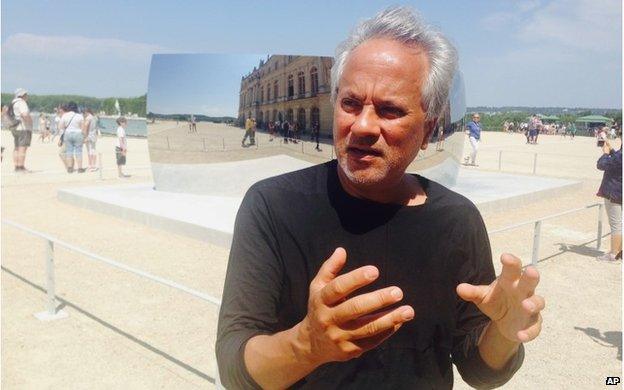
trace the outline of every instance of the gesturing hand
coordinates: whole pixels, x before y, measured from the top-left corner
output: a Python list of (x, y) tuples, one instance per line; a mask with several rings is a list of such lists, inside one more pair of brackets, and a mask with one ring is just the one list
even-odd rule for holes
[(483, 313), (489, 317), (502, 335), (509, 340), (517, 342), (527, 342), (537, 337), (541, 330), (542, 319), (540, 313), (545, 307), (544, 298), (535, 294), (535, 289), (539, 282), (539, 274), (535, 268), (528, 266), (523, 273), (521, 260), (510, 254), (503, 254), (500, 259), (503, 266), (501, 274), (496, 280), (489, 285), (476, 286), (466, 283), (460, 284), (457, 288), (457, 293), (462, 299), (474, 303)]
[(306, 360), (318, 365), (332, 361), (345, 361), (359, 356), (366, 351), (374, 348), (399, 329), (401, 324), (414, 318), (414, 310), (409, 306), (402, 306), (394, 309), (380, 310), (401, 300), (403, 296), (402, 291), (397, 287), (388, 287), (346, 299), (354, 291), (373, 282), (380, 274), (375, 266), (365, 266), (342, 275), (337, 275), (346, 263), (346, 251), (342, 248), (337, 248), (330, 258), (324, 262), (315, 278), (311, 281), (307, 315), (299, 325), (298, 338)]

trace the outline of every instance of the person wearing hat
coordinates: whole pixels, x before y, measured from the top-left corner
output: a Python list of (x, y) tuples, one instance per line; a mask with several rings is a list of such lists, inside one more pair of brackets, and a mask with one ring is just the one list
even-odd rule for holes
[(27, 103), (28, 97), (28, 91), (22, 88), (18, 88), (15, 92), (15, 97), (11, 103), (14, 116), (19, 122), (16, 128), (12, 132), (14, 139), (14, 151), (13, 158), (16, 172), (23, 172), (27, 171), (24, 165), (27, 150), (31, 143), (33, 123)]

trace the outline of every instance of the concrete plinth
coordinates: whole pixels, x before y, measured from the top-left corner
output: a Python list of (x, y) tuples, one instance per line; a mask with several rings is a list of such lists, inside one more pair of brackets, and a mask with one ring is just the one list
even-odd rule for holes
[[(260, 180), (283, 172), (285, 155), (262, 159), (262, 164), (253, 165), (248, 162), (245, 170), (247, 174), (241, 176), (239, 162), (224, 163), (218, 164), (218, 175), (211, 176), (211, 186), (213, 195), (202, 195), (161, 191), (156, 191), (152, 183), (69, 189), (59, 190), (58, 195), (60, 200), (82, 207), (138, 222), (226, 247), (230, 245), (236, 214), (244, 193), (251, 183), (249, 177)], [(571, 189), (581, 184), (571, 180), (486, 172), (467, 169), (461, 169), (456, 183), (451, 189), (462, 194), (472, 200), (482, 212), (513, 206)], [(299, 168), (307, 163), (293, 165)], [(274, 164), (266, 162), (274, 158)]]

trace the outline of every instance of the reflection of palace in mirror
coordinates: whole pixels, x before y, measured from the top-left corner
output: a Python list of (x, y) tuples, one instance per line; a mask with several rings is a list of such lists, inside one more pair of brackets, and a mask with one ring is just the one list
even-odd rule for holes
[(314, 123), (319, 122), (321, 135), (327, 137), (331, 135), (333, 115), (333, 108), (330, 102), (330, 71), (333, 64), (333, 57), (273, 55), (262, 61), (247, 75), (241, 79), (238, 119), (241, 127), (247, 118), (255, 118), (259, 128), (266, 130), (269, 122), (283, 121), (287, 120), (291, 123), (298, 123), (302, 132), (310, 132)]

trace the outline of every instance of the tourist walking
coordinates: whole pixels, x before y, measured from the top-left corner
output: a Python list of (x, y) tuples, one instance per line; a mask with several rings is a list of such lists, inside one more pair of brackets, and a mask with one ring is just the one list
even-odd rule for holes
[(603, 261), (614, 261), (621, 259), (622, 241), (622, 147), (618, 150), (613, 149), (608, 140), (605, 140), (602, 147), (603, 155), (597, 160), (597, 169), (603, 171), (603, 177), (598, 191), (597, 196), (604, 198), (605, 207), (611, 232), (610, 251), (596, 259)]
[(64, 107), (65, 112), (61, 118), (60, 126), (66, 148), (66, 166), (68, 174), (74, 172), (74, 162), (77, 169), (78, 173), (82, 173), (86, 171), (82, 166), (82, 158), (83, 146), (87, 130), (84, 126), (84, 119), (82, 114), (78, 113), (78, 108), (76, 102), (69, 102)]
[(63, 164), (64, 169), (67, 169), (66, 149), (66, 145), (64, 141), (64, 135), (61, 130), (60, 125), (62, 116), (65, 112), (62, 106), (56, 109), (56, 115), (55, 119), (57, 130), (56, 132), (59, 136), (58, 146), (59, 148), (58, 155)]
[(479, 145), (481, 132), (482, 128), (480, 122), (480, 116), (477, 112), (472, 115), (472, 121), (468, 122), (466, 126), (472, 151), (471, 151), (470, 155), (465, 158), (464, 161), (466, 165), (477, 166), (476, 161), (477, 153)]
[(50, 128), (48, 119), (45, 113), (41, 112), (40, 111), (38, 122), (39, 138), (43, 144), (46, 140), (50, 138)]
[(85, 109), (86, 116), (85, 119), (85, 127), (87, 130), (86, 140), (85, 143), (87, 148), (89, 171), (97, 171), (97, 154), (96, 145), (98, 137), (97, 120), (90, 108)]
[(28, 100), (28, 91), (19, 87), (15, 92), (15, 96), (9, 105), (7, 110), (8, 122), (8, 127), (12, 132), (14, 140), (14, 151), (13, 155), (14, 167), (16, 173), (30, 172), (25, 167), (25, 160), (27, 151), (31, 144), (33, 126), (33, 122), (27, 102)]
[(274, 140), (275, 132), (275, 124), (271, 121), (269, 121), (268, 126), (269, 136), (270, 134), (269, 142), (271, 142)]
[(254, 132), (255, 124), (255, 119), (250, 117), (245, 122), (245, 133), (243, 138), (241, 142), (241, 146), (243, 147), (247, 147), (248, 145), (244, 142), (249, 138), (250, 141), (249, 146), (256, 144), (255, 143), (255, 136)]
[(127, 178), (131, 175), (124, 174), (122, 168), (126, 165), (127, 147), (127, 142), (125, 129), (127, 125), (127, 120), (123, 117), (119, 117), (116, 121), (118, 127), (116, 131), (117, 141), (115, 148), (116, 161), (118, 170), (118, 177), (123, 178)]
[(316, 142), (316, 148), (314, 148), (318, 151), (322, 151), (319, 144), (320, 132), (320, 127), (318, 121), (315, 121), (313, 124), (313, 132)]
[(290, 127), (288, 120), (284, 120), (282, 124), (282, 129), (283, 133), (284, 143), (287, 144), (288, 142)]

